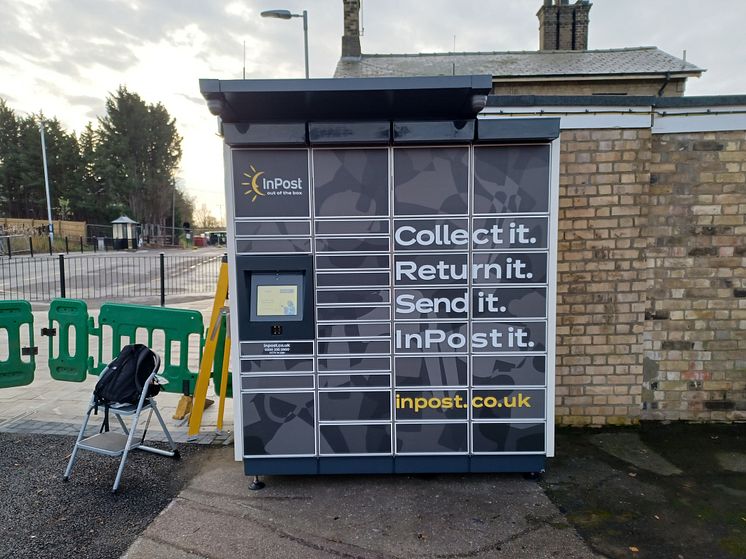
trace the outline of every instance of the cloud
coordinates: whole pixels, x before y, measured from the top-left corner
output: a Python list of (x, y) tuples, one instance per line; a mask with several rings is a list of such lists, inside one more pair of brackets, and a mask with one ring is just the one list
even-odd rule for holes
[[(242, 44), (246, 41), (246, 78), (286, 78), (303, 76), (303, 28), (298, 17), (288, 21), (260, 18), (262, 9), (285, 8), (295, 13), (308, 9), (311, 76), (331, 77), (339, 55), (342, 30), (342, 2), (338, 0), (178, 0), (4, 0), (0, 22), (0, 95), (14, 108), (31, 112), (40, 110), (57, 117), (69, 128), (80, 131), (87, 122), (103, 114), (105, 97), (122, 83), (150, 103), (161, 102), (175, 118), (185, 144), (182, 171), (185, 187), (217, 204), (223, 184), (221, 141), (215, 137), (215, 123), (198, 93), (198, 78), (240, 79), (244, 65)], [(685, 48), (689, 60), (709, 70), (701, 80), (689, 80), (688, 94), (746, 93), (746, 76), (743, 72), (742, 22), (746, 19), (746, 4), (741, 0), (718, 0), (716, 9), (704, 10), (701, 0), (594, 0), (591, 14), (589, 46), (596, 48), (654, 45), (679, 57)], [(362, 50), (368, 53), (446, 52), (457, 51), (536, 50), (538, 46), (538, 10), (543, 0), (427, 0), (364, 0)]]

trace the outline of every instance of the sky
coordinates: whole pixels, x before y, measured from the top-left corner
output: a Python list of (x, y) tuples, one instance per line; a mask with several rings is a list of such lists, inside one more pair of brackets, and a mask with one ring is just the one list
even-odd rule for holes
[[(206, 203), (215, 216), (224, 211), (222, 144), (214, 117), (210, 115), (197, 87), (199, 78), (241, 79), (245, 41), (245, 78), (302, 78), (304, 70), (302, 21), (260, 18), (261, 10), (288, 9), (294, 12), (309, 11), (310, 77), (331, 77), (340, 53), (343, 0), (0, 0), (0, 97), (18, 112), (42, 112), (58, 118), (66, 128), (80, 132), (87, 123), (103, 115), (105, 98), (122, 84), (150, 103), (161, 102), (174, 117), (183, 140), (183, 158), (177, 184), (200, 203)], [(680, 57), (708, 70), (701, 78), (688, 80), (687, 95), (746, 94), (746, 48), (743, 43), (746, 2), (739, 0), (594, 0), (590, 15), (589, 49), (653, 46)], [(418, 52), (445, 52), (458, 51), (538, 50), (538, 10), (542, 0), (363, 0), (361, 45), (364, 53)]]

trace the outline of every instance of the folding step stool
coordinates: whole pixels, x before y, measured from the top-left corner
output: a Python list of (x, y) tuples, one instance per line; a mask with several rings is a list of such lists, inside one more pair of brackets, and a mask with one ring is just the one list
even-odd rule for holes
[[(145, 384), (137, 404), (120, 404), (115, 407), (109, 407), (109, 413), (114, 415), (122, 428), (123, 432), (106, 431), (84, 438), (86, 429), (92, 412), (96, 409), (95, 398), (92, 394), (84, 420), (62, 481), (68, 481), (79, 450), (85, 450), (108, 456), (115, 457), (122, 456), (111, 493), (117, 493), (124, 467), (130, 450), (138, 449), (156, 454), (179, 459), (180, 455), (160, 413), (153, 397), (147, 398), (148, 388), (155, 378), (161, 360), (156, 355), (157, 363)], [(158, 420), (171, 448), (171, 452), (144, 445), (144, 440), (153, 412)], [(151, 410), (140, 442), (134, 440), (141, 413), (147, 410)], [(125, 425), (122, 416), (133, 416), (130, 428)]]

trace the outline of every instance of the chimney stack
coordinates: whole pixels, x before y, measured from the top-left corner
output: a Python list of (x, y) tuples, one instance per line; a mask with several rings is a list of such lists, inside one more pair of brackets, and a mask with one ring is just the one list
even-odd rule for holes
[(589, 11), (592, 5), (588, 0), (577, 0), (573, 5), (569, 4), (569, 0), (545, 0), (537, 15), (540, 22), (540, 50), (587, 50), (588, 44)]
[(344, 25), (342, 43), (341, 58), (361, 58), (361, 49), (359, 36), (360, 32), (359, 14), (360, 8), (360, 0), (343, 0)]

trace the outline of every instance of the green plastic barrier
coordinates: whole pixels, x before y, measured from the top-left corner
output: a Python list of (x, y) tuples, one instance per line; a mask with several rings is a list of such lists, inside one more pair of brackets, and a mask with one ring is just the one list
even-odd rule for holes
[[(49, 329), (42, 329), (42, 335), (49, 336), (49, 354), (48, 363), (51, 377), (56, 380), (78, 382), (83, 382), (86, 378), (88, 370), (89, 352), (88, 311), (86, 303), (82, 300), (70, 299), (56, 299), (51, 302), (48, 313)], [(71, 331), (74, 331), (74, 351), (70, 350)]]
[[(226, 332), (227, 334), (226, 323), (226, 318), (224, 315), (221, 319), (220, 331), (219, 331), (215, 356), (213, 363), (213, 376), (214, 390), (216, 395), (219, 395), (222, 375), (222, 368), (225, 356), (224, 355)], [(226, 393), (226, 398), (232, 398), (232, 374), (229, 370), (228, 375), (228, 381)]]
[[(106, 303), (101, 307), (98, 319), (98, 327), (94, 326), (94, 318), (89, 318), (89, 332), (98, 337), (98, 364), (94, 365), (93, 357), (89, 358), (89, 373), (99, 375), (108, 362), (108, 357), (104, 357), (104, 328), (111, 328), (111, 338), (106, 341), (111, 344), (111, 356), (117, 356), (124, 345), (137, 342), (137, 329), (144, 329), (147, 333), (147, 340), (141, 340), (155, 350), (162, 358), (160, 374), (170, 382), (162, 388), (167, 392), (182, 393), (187, 382), (189, 395), (193, 394), (198, 371), (189, 369), (188, 357), (190, 336), (195, 335), (199, 336), (199, 350), (200, 356), (204, 345), (204, 325), (200, 311), (122, 304)], [(163, 332), (165, 344), (163, 351), (153, 345), (154, 332)], [(178, 343), (179, 349), (177, 353), (172, 350), (174, 342)]]
[[(33, 317), (31, 306), (27, 301), (15, 300), (0, 301), (0, 341), (7, 336), (7, 359), (0, 361), (0, 388), (23, 386), (33, 382), (35, 369), (35, 358), (36, 348), (34, 344)], [(21, 328), (28, 326), (29, 347), (22, 347), (21, 340)]]

